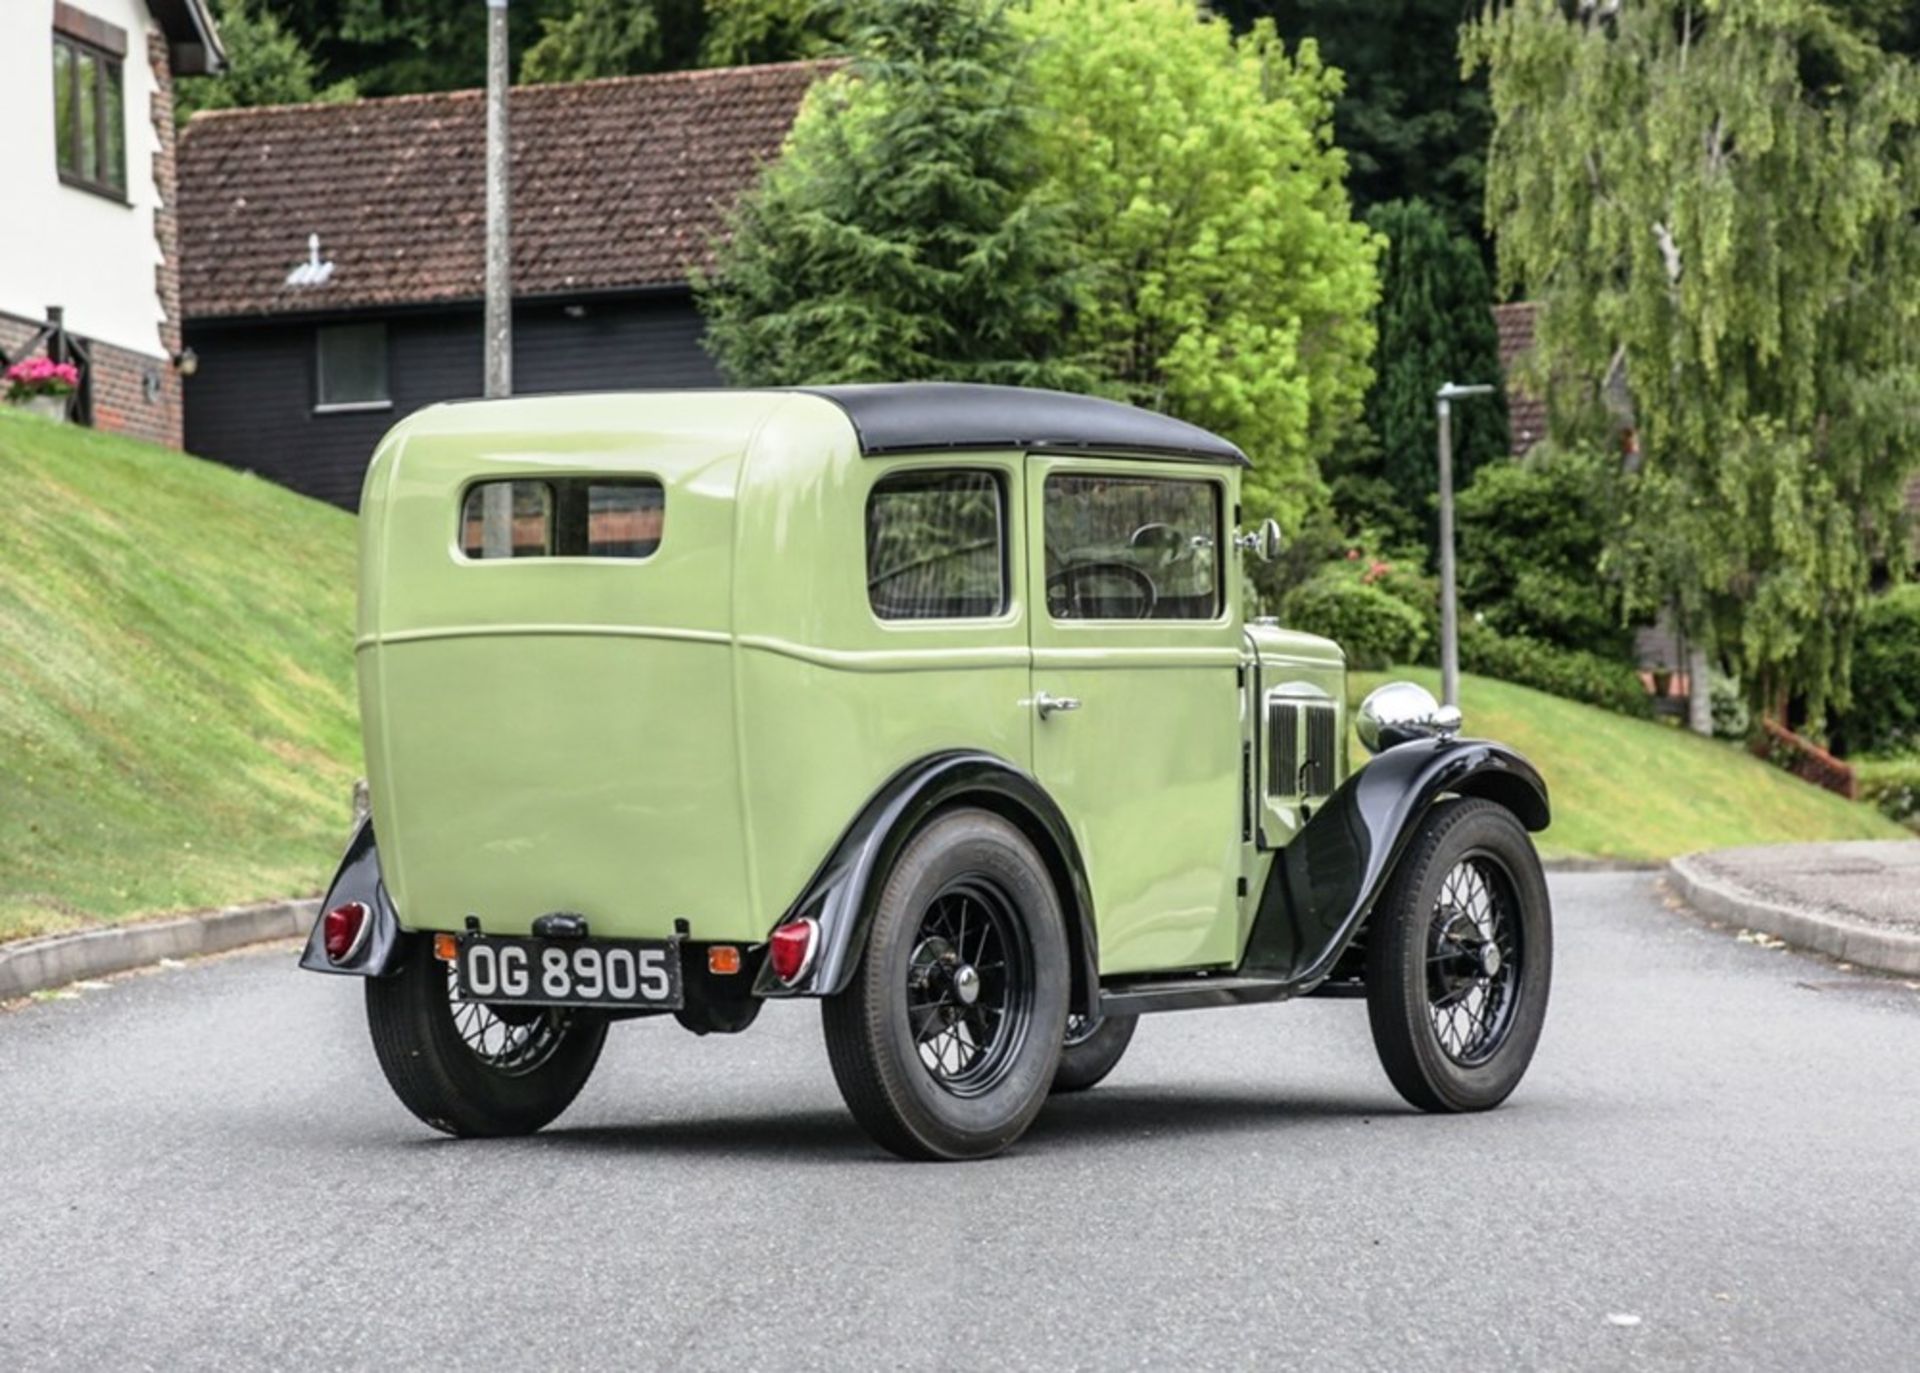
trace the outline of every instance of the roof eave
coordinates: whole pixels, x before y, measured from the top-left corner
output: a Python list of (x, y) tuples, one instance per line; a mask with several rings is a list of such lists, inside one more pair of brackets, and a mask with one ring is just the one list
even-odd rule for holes
[(148, 8), (160, 25), (168, 41), (171, 71), (174, 77), (214, 75), (226, 69), (226, 56), (217, 25), (206, 0), (149, 0)]

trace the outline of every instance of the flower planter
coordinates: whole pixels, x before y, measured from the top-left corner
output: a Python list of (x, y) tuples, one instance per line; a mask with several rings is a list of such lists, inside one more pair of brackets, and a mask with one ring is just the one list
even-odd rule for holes
[(71, 399), (70, 395), (38, 395), (23, 398), (15, 403), (18, 408), (53, 419), (63, 421), (67, 418)]

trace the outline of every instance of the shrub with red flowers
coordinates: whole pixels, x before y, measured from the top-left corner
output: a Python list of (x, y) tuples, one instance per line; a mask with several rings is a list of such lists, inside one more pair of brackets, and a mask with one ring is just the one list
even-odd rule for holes
[(64, 396), (72, 393), (79, 386), (79, 371), (73, 364), (56, 362), (43, 356), (20, 360), (9, 367), (3, 375), (7, 386), (6, 398), (11, 404), (39, 396)]

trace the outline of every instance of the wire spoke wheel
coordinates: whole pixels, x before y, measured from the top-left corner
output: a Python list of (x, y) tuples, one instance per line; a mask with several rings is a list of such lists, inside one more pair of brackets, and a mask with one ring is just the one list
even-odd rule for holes
[(926, 1073), (945, 1091), (964, 1098), (989, 1091), (1001, 1080), (1018, 1055), (1032, 1018), (1031, 952), (1025, 929), (1003, 894), (984, 880), (968, 879), (950, 884), (938, 892), (921, 915), (907, 974), (907, 1011), (916, 1051)]
[(1499, 1051), (1512, 1024), (1525, 951), (1513, 882), (1498, 861), (1486, 853), (1471, 853), (1456, 862), (1444, 877), (1429, 920), (1426, 962), (1427, 1009), (1440, 1050), (1453, 1062), (1467, 1068), (1483, 1064)]
[(453, 963), (447, 964), (447, 996), (455, 1030), (468, 1051), (483, 1065), (506, 1076), (521, 1076), (536, 1071), (551, 1059), (565, 1038), (570, 1018), (563, 1008), (529, 1006), (495, 1006), (462, 998)]

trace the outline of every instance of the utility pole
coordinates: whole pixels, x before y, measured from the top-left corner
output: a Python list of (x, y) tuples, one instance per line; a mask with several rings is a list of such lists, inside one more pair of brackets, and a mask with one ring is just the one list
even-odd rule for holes
[[(510, 189), (508, 0), (486, 0), (488, 21), (488, 60), (485, 169), (485, 358), (484, 395), (490, 399), (512, 395), (512, 363)], [(489, 483), (483, 490), (482, 556), (488, 558), (512, 557), (512, 487), (506, 483)]]
[(1436, 393), (1438, 428), (1439, 518), (1441, 594), (1441, 629), (1442, 705), (1457, 707), (1459, 703), (1458, 617), (1454, 522), (1454, 498), (1452, 462), (1451, 406), (1453, 400), (1491, 394), (1495, 388), (1487, 384), (1459, 385), (1449, 382), (1442, 385)]

